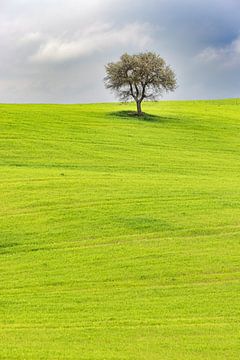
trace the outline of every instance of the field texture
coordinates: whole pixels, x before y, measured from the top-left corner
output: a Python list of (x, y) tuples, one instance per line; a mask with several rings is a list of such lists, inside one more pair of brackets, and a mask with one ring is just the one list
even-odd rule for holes
[(111, 104), (85, 105), (0, 105), (0, 111), (0, 314), (0, 360), (87, 359), (100, 360), (189, 360), (239, 359), (240, 349), (240, 109), (240, 100), (227, 101), (165, 102), (144, 104), (144, 111), (152, 115), (139, 120), (128, 113), (135, 106)]

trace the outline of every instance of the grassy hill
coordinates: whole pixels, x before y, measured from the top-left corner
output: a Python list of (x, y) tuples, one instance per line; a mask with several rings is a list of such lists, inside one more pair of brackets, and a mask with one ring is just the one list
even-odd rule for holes
[(102, 104), (94, 105), (0, 105), (0, 112), (0, 296), (0, 360), (74, 359), (129, 360), (239, 359), (240, 345), (239, 341), (240, 227), (240, 100), (219, 101), (165, 102), (144, 104), (144, 111), (152, 115), (139, 120), (127, 114), (135, 105)]

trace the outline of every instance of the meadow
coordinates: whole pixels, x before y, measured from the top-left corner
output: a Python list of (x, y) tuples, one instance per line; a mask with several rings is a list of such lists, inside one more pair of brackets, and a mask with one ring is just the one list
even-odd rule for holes
[(240, 305), (240, 100), (233, 100), (145, 103), (142, 110), (151, 115), (139, 119), (128, 112), (135, 110), (134, 104), (46, 105), (0, 105), (0, 356), (1, 360), (89, 359), (98, 360), (196, 360), (239, 359), (240, 347)]

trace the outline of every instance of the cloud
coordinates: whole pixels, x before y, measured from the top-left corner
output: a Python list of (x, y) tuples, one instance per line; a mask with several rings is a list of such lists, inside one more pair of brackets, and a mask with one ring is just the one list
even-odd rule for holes
[[(39, 47), (35, 54), (30, 57), (31, 61), (38, 63), (58, 63), (89, 56), (98, 52), (103, 52), (109, 49), (116, 48), (120, 46), (128, 48), (130, 46), (137, 47), (139, 50), (144, 49), (152, 44), (151, 29), (148, 24), (141, 24), (135, 23), (133, 24), (129, 24), (120, 28), (115, 28), (108, 24), (102, 24), (94, 25), (86, 29), (82, 33), (72, 34), (72, 39), (56, 38), (52, 37), (45, 40)], [(41, 35), (37, 33), (31, 33), (24, 37), (25, 41), (37, 41), (41, 39)]]
[(110, 101), (115, 98), (103, 87), (104, 64), (118, 59), (123, 52), (131, 53), (148, 50), (156, 51), (170, 63), (177, 74), (179, 86), (176, 92), (169, 94), (164, 98), (174, 99), (224, 97), (232, 97), (239, 94), (240, 72), (239, 52), (240, 44), (240, 0), (147, 0), (132, 0), (130, 5), (129, 0), (0, 0), (0, 46), (2, 50), (0, 60), (0, 102), (83, 102)]
[(28, 33), (24, 34), (24, 35), (20, 40), (21, 43), (23, 44), (27, 44), (38, 43), (42, 41), (43, 39), (43, 37), (41, 33), (39, 32), (32, 32)]
[(240, 65), (240, 36), (236, 37), (231, 43), (226, 45), (222, 47), (208, 47), (206, 48), (197, 55), (197, 58), (201, 61), (207, 63), (217, 63), (222, 66), (225, 67), (239, 67)]

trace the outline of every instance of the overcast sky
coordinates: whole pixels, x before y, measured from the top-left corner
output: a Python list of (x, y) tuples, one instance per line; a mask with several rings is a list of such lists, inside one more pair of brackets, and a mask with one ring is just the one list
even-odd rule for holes
[(220, 98), (240, 96), (240, 0), (86, 0), (0, 0), (0, 102), (76, 103), (114, 101), (114, 96), (103, 88), (104, 64), (117, 60), (123, 52), (135, 53), (143, 51), (155, 51), (165, 58), (167, 63), (171, 64), (177, 75), (179, 86), (176, 92), (164, 97), (174, 99)]

